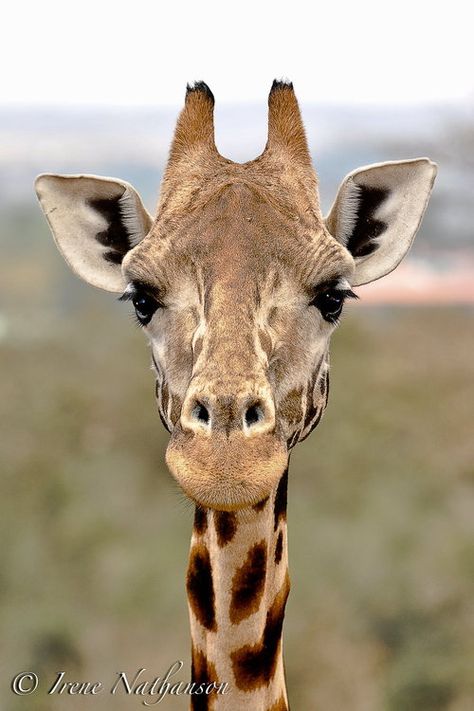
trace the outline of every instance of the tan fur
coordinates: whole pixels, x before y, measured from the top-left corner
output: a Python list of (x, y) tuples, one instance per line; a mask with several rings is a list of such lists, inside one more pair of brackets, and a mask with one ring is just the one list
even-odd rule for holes
[[(240, 708), (250, 708), (254, 711), (266, 711), (273, 706), (284, 709), (287, 697), (285, 683), (282, 642), (278, 638), (274, 656), (263, 674), (247, 681), (236, 674), (235, 664), (246, 652), (260, 651), (265, 628), (271, 615), (283, 615), (289, 588), (287, 534), (286, 517), (278, 517), (276, 529), (274, 512), (277, 493), (276, 486), (262, 509), (252, 508), (241, 510), (235, 513), (235, 531), (226, 545), (219, 545), (214, 516), (209, 512), (205, 513), (206, 525), (201, 527), (201, 531), (194, 530), (190, 550), (205, 546), (210, 553), (215, 604), (215, 628), (210, 630), (203, 626), (195, 612), (195, 606), (190, 601), (190, 622), (194, 650), (200, 652), (213, 667), (218, 679), (229, 683), (229, 693), (215, 697), (213, 709), (217, 711), (235, 711)], [(255, 597), (254, 604), (245, 614), (233, 611), (232, 605), (236, 579), (254, 545), (260, 546), (264, 545), (267, 553), (263, 590)], [(282, 554), (279, 563), (275, 564), (275, 550), (280, 534), (282, 541)]]
[[(227, 185), (239, 183), (252, 185), (281, 212), (297, 222), (304, 219), (319, 231), (322, 221), (319, 205), (316, 174), (312, 166), (297, 101), (292, 88), (286, 86), (272, 93), (269, 98), (269, 134), (265, 152), (256, 159), (243, 164), (235, 163), (219, 155), (214, 143), (213, 102), (202, 92), (192, 92), (188, 94), (184, 109), (179, 117), (168, 164), (161, 187), (157, 213), (156, 226), (181, 219), (192, 211), (204, 207), (210, 198)], [(249, 215), (254, 225), (259, 224), (255, 216)]]
[(309, 434), (322, 418), (328, 398), (329, 342), (334, 327), (312, 303), (316, 287), (342, 281), (348, 286), (376, 279), (392, 270), (407, 251), (421, 222), (437, 169), (427, 158), (383, 164), (354, 171), (344, 181), (326, 223), (320, 212), (317, 184), (293, 87), (276, 81), (269, 96), (268, 140), (262, 156), (241, 165), (221, 157), (214, 143), (213, 95), (203, 83), (190, 88), (176, 130), (153, 222), (132, 187), (120, 181), (89, 176), (40, 176), (36, 183), (39, 199), (64, 257), (84, 280), (112, 292), (131, 288), (130, 294), (144, 293), (161, 303), (146, 327), (156, 374), (156, 394), (161, 417), (171, 435), (166, 457), (171, 472), (187, 495), (197, 503), (187, 582), (193, 646), (193, 679), (197, 682), (228, 682), (230, 694), (193, 700), (191, 708), (218, 711), (286, 711), (288, 707), (284, 676), (281, 634), (285, 604), (289, 589), (286, 523), (286, 471), (290, 449)]
[[(339, 276), (351, 277), (354, 259), (327, 231), (320, 213), (315, 172), (312, 167), (296, 99), (290, 86), (272, 92), (269, 102), (269, 138), (263, 155), (245, 164), (236, 164), (221, 157), (213, 144), (212, 101), (202, 92), (191, 92), (179, 120), (162, 187), (156, 220), (150, 233), (124, 260), (123, 271), (127, 281), (142, 281), (155, 285), (166, 308), (158, 311), (149, 330), (155, 361), (166, 376), (166, 385), (174, 402), (179, 401), (182, 413), (178, 422), (172, 422), (169, 412), (161, 412), (173, 433), (166, 457), (170, 469), (187, 494), (203, 505), (232, 510), (250, 504), (268, 495), (287, 463), (287, 444), (303, 426), (307, 407), (302, 406), (300, 419), (288, 411), (288, 395), (296, 390), (307, 392), (309, 383), (315, 382), (332, 328), (308, 304), (308, 295), (317, 283)], [(239, 427), (227, 433), (214, 426), (211, 433), (189, 427), (189, 411), (196, 400), (206, 400), (216, 412), (230, 397), (237, 410), (253, 399), (261, 402), (266, 411), (265, 427), (255, 427), (250, 437)]]
[[(312, 166), (298, 104), (291, 85), (275, 81), (269, 96), (268, 139), (262, 156), (241, 165), (219, 155), (214, 142), (213, 95), (203, 82), (189, 88), (175, 132), (154, 221), (150, 218), (132, 187), (120, 181), (89, 176), (40, 176), (36, 183), (38, 195), (59, 245), (72, 267), (89, 282), (113, 291), (138, 285), (162, 303), (146, 329), (152, 345), (160, 413), (172, 436), (167, 455), (168, 466), (184, 491), (201, 505), (228, 510), (245, 507), (268, 495), (286, 465), (288, 451), (320, 422), (328, 394), (320, 394), (319, 384), (327, 379), (329, 338), (334, 328), (311, 303), (318, 285), (343, 280), (348, 285), (377, 278), (394, 268), (409, 248), (426, 206), (437, 168), (427, 159), (382, 164), (355, 171), (346, 178), (326, 222), (320, 212), (316, 174)], [(350, 244), (357, 227), (368, 244), (358, 254)], [(295, 393), (302, 393), (298, 407), (294, 405)], [(207, 412), (205, 421), (195, 413)], [(253, 407), (253, 420), (246, 419)]]

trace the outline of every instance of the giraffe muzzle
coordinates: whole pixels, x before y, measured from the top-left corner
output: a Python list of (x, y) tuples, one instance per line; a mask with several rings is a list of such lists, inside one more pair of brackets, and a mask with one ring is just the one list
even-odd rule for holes
[(174, 429), (167, 451), (166, 460), (172, 474), (185, 493), (199, 505), (219, 510), (236, 510), (253, 505), (267, 497), (278, 482), (287, 465), (288, 455), (286, 443), (277, 435), (273, 400), (263, 392), (251, 395), (214, 397), (195, 390), (189, 393), (183, 405), (180, 421)]
[(250, 438), (240, 431), (233, 431), (228, 435), (223, 432), (198, 434), (192, 430), (184, 430), (179, 424), (173, 431), (166, 453), (166, 461), (173, 476), (186, 495), (201, 506), (218, 510), (231, 511), (249, 507), (267, 498), (277, 484), (288, 464), (288, 451), (285, 443), (272, 433), (264, 433)]

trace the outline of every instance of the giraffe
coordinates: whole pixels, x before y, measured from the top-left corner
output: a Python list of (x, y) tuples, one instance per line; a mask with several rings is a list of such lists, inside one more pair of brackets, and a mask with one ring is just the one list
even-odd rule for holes
[[(121, 180), (87, 175), (40, 175), (36, 181), (37, 194), (57, 245), (70, 267), (85, 281), (133, 303), (137, 320), (149, 339), (160, 418), (171, 435), (165, 458), (173, 477), (196, 507), (186, 581), (192, 642), (192, 681), (206, 685), (206, 693), (191, 695), (192, 710), (233, 711), (245, 704), (254, 711), (284, 711), (288, 706), (282, 651), (282, 627), (289, 586), (286, 516), (288, 465), (291, 449), (318, 425), (326, 407), (329, 387), (329, 342), (347, 299), (356, 297), (353, 288), (389, 274), (408, 252), (426, 209), (436, 174), (436, 165), (426, 158), (376, 164), (354, 170), (342, 182), (328, 215), (324, 218), (319, 204), (318, 183), (292, 83), (274, 80), (268, 99), (268, 139), (262, 155), (241, 165), (219, 155), (214, 139), (214, 96), (204, 81), (188, 85), (184, 107), (177, 122), (155, 216), (150, 216), (133, 186)], [(208, 693), (211, 684), (228, 683), (227, 694)]]

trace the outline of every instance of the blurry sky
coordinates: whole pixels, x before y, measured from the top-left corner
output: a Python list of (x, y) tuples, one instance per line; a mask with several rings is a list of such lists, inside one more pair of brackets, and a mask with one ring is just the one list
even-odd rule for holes
[(82, 0), (73, 3), (62, 0), (16, 1), (4, 5), (2, 15), (0, 103), (72, 104), (180, 105), (185, 82), (201, 78), (208, 82), (220, 102), (262, 102), (274, 77), (291, 77), (303, 102), (363, 102), (399, 103), (460, 100), (474, 97), (472, 32), (468, 2), (457, 0), (441, 3), (418, 0), (335, 2), (241, 0), (234, 2), (203, 0), (192, 2), (149, 0)]

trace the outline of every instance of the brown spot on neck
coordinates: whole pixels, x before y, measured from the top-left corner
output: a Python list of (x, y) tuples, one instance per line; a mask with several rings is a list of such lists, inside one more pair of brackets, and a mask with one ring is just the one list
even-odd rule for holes
[(274, 530), (277, 530), (280, 519), (286, 520), (287, 502), (288, 469), (286, 469), (279, 482), (275, 498), (274, 509)]
[(195, 510), (194, 521), (194, 530), (196, 534), (201, 535), (205, 533), (207, 529), (208, 524), (207, 515), (207, 510), (200, 507), (201, 506), (196, 506)]
[(254, 504), (252, 508), (257, 512), (262, 512), (265, 507), (270, 497), (266, 497), (259, 502), (255, 504)]
[(218, 543), (219, 547), (223, 547), (232, 541), (237, 529), (237, 518), (234, 512), (218, 511), (214, 511), (213, 514)]
[(187, 577), (187, 590), (189, 603), (192, 610), (198, 621), (209, 631), (217, 631), (217, 626), (215, 616), (215, 598), (212, 575), (212, 571), (209, 552), (206, 546), (200, 543), (193, 546), (190, 555)]
[(263, 539), (261, 542), (254, 545), (248, 552), (245, 562), (236, 572), (232, 581), (232, 593), (229, 612), (230, 621), (234, 624), (237, 624), (258, 610), (260, 606), (264, 590), (266, 573), (267, 553), (266, 543)]
[(287, 574), (280, 590), (277, 594), (272, 605), (267, 613), (265, 628), (260, 641), (253, 645), (247, 645), (231, 653), (231, 657), (236, 684), (239, 689), (249, 691), (269, 683), (275, 674), (280, 646), (285, 607), (290, 587), (289, 578)]
[[(205, 654), (193, 645), (192, 648), (192, 657), (191, 680), (196, 686), (205, 685), (206, 687), (214, 682), (216, 684), (218, 683), (216, 670), (213, 664), (209, 662)], [(211, 711), (214, 707), (215, 696), (204, 694), (191, 694), (191, 711)]]

